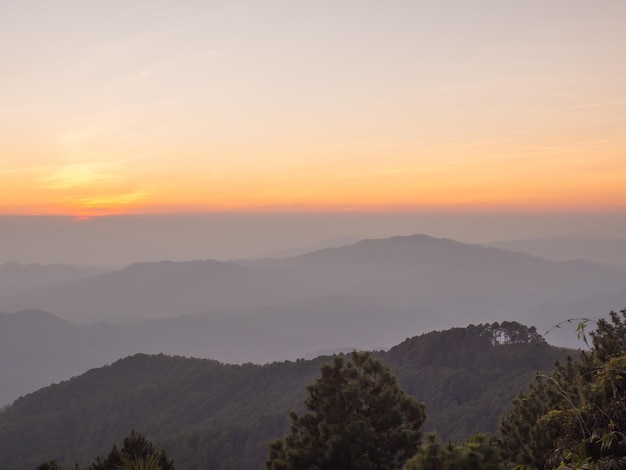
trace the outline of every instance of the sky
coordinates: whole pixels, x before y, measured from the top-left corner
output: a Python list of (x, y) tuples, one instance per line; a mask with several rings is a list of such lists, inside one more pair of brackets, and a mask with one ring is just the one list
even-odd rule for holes
[(626, 203), (626, 3), (622, 0), (437, 1), (301, 0), (89, 0), (26, 0), (0, 3), (0, 215), (60, 214), (89, 217), (96, 215), (217, 211), (361, 211), (456, 210), (624, 212)]

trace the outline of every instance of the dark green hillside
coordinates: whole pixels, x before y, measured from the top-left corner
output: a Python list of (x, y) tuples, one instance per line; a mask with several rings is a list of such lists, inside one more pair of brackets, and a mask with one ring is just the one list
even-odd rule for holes
[(51, 386), (17, 400), (13, 406), (0, 414), (0, 468), (31, 469), (44, 460), (55, 458), (68, 464), (76, 460), (84, 464), (110, 447), (111, 443), (126, 435), (131, 428), (140, 429), (145, 436), (160, 446), (165, 446), (183, 469), (255, 468), (266, 453), (266, 439), (280, 436), (287, 422), (286, 411), (304, 399), (306, 386), (318, 374), (320, 365), (329, 358), (267, 365), (224, 365), (215, 361), (177, 357), (137, 355), (120, 360), (110, 366), (92, 370), (69, 381)]
[(574, 351), (548, 345), (533, 328), (528, 328), (515, 322), (504, 322), (491, 324), (475, 325), (438, 332), (433, 332), (409, 339), (388, 351), (384, 358), (398, 376), (400, 383), (407, 392), (426, 404), (428, 417), (424, 429), (436, 431), (444, 440), (465, 438), (475, 432), (496, 432), (498, 424), (498, 418), (514, 397), (529, 381), (537, 371), (550, 371), (556, 359), (563, 359)]
[[(31, 470), (45, 460), (57, 459), (68, 466), (78, 460), (83, 465), (108, 451), (112, 442), (117, 442), (135, 428), (158, 446), (166, 449), (180, 467), (188, 470), (261, 468), (265, 458), (267, 441), (283, 436), (287, 430), (289, 409), (300, 408), (306, 394), (304, 388), (318, 376), (320, 365), (328, 361), (329, 357), (263, 365), (225, 365), (215, 361), (180, 357), (136, 355), (119, 361), (110, 366), (92, 370), (69, 381), (51, 386), (17, 400), (14, 405), (0, 414), (0, 469)], [(379, 356), (392, 367), (406, 391), (425, 404), (428, 418), (425, 428), (437, 430), (444, 436), (465, 437), (474, 430), (495, 431), (498, 415), (537, 369), (550, 369), (554, 359), (566, 353), (546, 344), (538, 337), (518, 338), (513, 341), (492, 325), (480, 325), (427, 334), (410, 339)]]

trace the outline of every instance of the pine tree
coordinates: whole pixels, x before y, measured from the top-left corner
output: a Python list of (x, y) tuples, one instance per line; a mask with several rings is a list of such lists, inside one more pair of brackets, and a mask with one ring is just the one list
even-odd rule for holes
[(333, 362), (322, 366), (321, 377), (307, 388), (308, 394), (305, 404), (309, 412), (301, 416), (291, 412), (291, 432), (282, 440), (273, 441), (269, 445), (269, 458), (266, 464), (267, 470), (384, 470), (399, 469), (415, 451), (420, 441), (420, 428), (425, 419), (424, 405), (416, 401), (401, 390), (393, 373), (370, 353), (354, 352), (349, 357), (337, 356)]
[(499, 442), (494, 437), (481, 434), (476, 434), (459, 444), (450, 443), (443, 445), (436, 433), (429, 433), (425, 441), (417, 450), (416, 454), (406, 463), (405, 470), (507, 470), (514, 467), (507, 462)]
[(115, 444), (106, 459), (98, 458), (87, 470), (118, 470), (123, 469), (170, 470), (174, 470), (174, 462), (168, 458), (165, 450), (157, 451), (154, 445), (139, 433), (133, 430), (124, 440), (120, 451)]

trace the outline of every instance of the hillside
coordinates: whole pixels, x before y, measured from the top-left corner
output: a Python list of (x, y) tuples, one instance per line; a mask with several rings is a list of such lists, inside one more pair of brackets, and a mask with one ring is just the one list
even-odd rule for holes
[(583, 259), (589, 261), (626, 269), (626, 238), (617, 237), (582, 235), (566, 235), (522, 240), (516, 240), (496, 242), (488, 245), (508, 250), (520, 251), (548, 259), (561, 260)]
[(209, 314), (189, 315), (149, 320), (128, 324), (101, 323), (90, 325), (77, 324), (43, 311), (26, 310), (12, 314), (0, 313), (0, 406), (7, 404), (24, 394), (32, 392), (51, 383), (66, 380), (85, 371), (137, 353), (180, 355), (215, 359), (222, 362), (239, 364), (253, 361), (258, 364), (310, 356), (313, 351), (342, 348), (378, 349), (391, 346), (406, 337), (406, 331), (422, 331), (440, 326), (444, 321), (429, 311), (407, 310), (389, 311), (370, 299), (345, 296), (333, 296), (273, 306), (264, 306), (226, 310)]
[[(329, 358), (257, 365), (225, 365), (215, 361), (180, 357), (136, 355), (118, 361), (110, 366), (92, 370), (68, 381), (47, 387), (20, 399), (0, 414), (0, 468), (19, 470), (31, 469), (46, 459), (57, 458), (69, 464), (77, 460), (85, 464), (95, 455), (106, 452), (112, 442), (120, 440), (132, 428), (138, 429), (159, 446), (165, 447), (181, 468), (190, 470), (260, 468), (265, 457), (265, 442), (285, 434), (288, 410), (298, 408), (305, 395), (305, 386), (318, 375), (319, 366)], [(548, 370), (555, 359), (569, 352), (548, 345), (532, 335), (516, 338), (500, 332), (515, 329), (529, 331), (518, 324), (473, 326), (431, 333), (409, 339), (380, 356), (397, 374), (401, 384), (408, 392), (427, 405), (428, 420), (424, 428), (437, 430), (445, 437), (463, 437), (474, 431), (495, 431), (497, 417), (510, 400), (537, 369)]]

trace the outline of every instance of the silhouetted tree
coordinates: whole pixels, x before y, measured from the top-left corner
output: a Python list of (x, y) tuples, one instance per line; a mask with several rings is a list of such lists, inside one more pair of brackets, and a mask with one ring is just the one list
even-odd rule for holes
[(400, 389), (393, 373), (369, 353), (353, 352), (348, 357), (336, 356), (333, 362), (322, 366), (321, 377), (308, 387), (308, 396), (305, 402), (309, 412), (301, 416), (293, 412), (289, 414), (292, 421), (290, 434), (283, 439), (269, 443), (269, 458), (266, 464), (268, 470), (301, 470), (305, 469), (334, 470), (380, 470), (401, 468), (404, 463), (414, 452), (420, 441), (420, 428), (425, 419), (424, 405), (407, 395)]
[[(57, 460), (50, 460), (52, 461), (47, 461), (43, 463), (36, 468), (36, 470), (64, 470), (58, 462)], [(68, 470), (80, 470), (78, 463), (77, 463)]]
[(63, 470), (58, 461), (54, 460), (50, 461), (48, 461), (43, 463), (36, 468), (36, 470)]
[(165, 450), (157, 451), (153, 444), (145, 439), (141, 434), (133, 430), (124, 440), (120, 451), (115, 444), (109, 454), (105, 459), (97, 458), (95, 462), (87, 470), (175, 470), (173, 461), (168, 458)]

